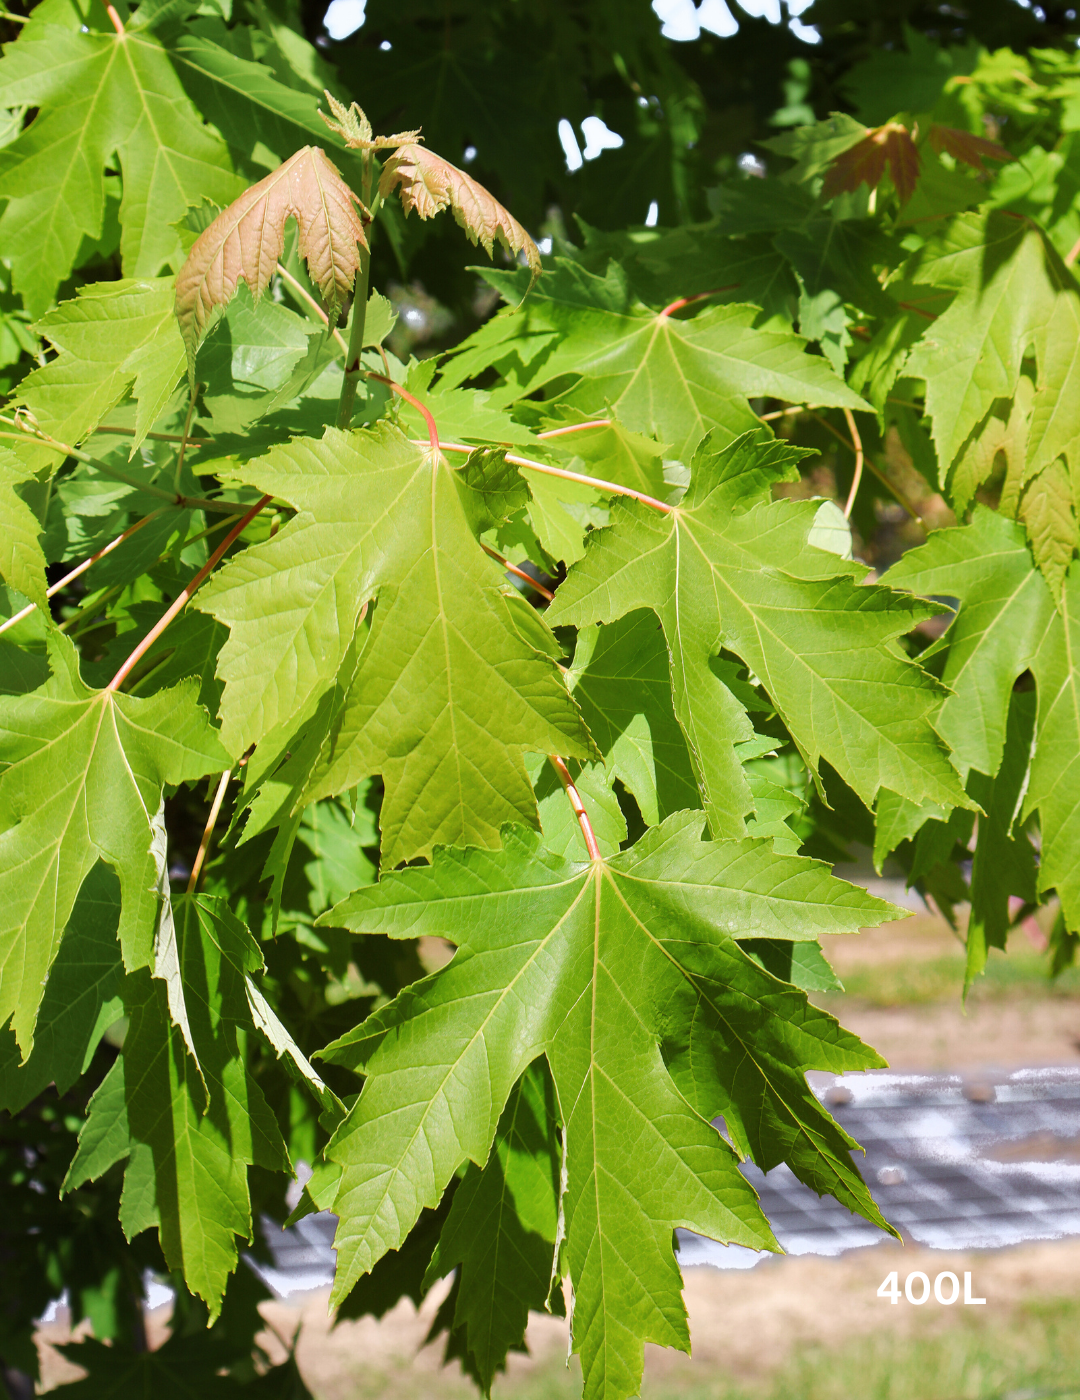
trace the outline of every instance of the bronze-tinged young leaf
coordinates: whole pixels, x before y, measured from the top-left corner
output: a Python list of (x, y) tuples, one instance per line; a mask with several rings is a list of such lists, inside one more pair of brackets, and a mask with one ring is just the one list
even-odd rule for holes
[(370, 151), (392, 149), (422, 140), (419, 129), (386, 136), (373, 136), (371, 124), (362, 108), (354, 101), (347, 107), (333, 96), (327, 89), (323, 91), (333, 114), (333, 119), (320, 112), (320, 117), (330, 130), (343, 138), (348, 148)]
[(772, 1235), (728, 1145), (709, 1122), (721, 1112), (740, 1153), (752, 1153), (767, 1168), (784, 1159), (801, 1179), (883, 1225), (850, 1157), (851, 1141), (828, 1116), (806, 1084), (804, 1069), (872, 1067), (881, 1060), (798, 992), (761, 969), (737, 946), (739, 937), (802, 939), (884, 921), (895, 911), (803, 857), (777, 855), (766, 841), (705, 842), (701, 812), (679, 813), (609, 860), (572, 861), (547, 850), (533, 834), (507, 828), (501, 851), (439, 849), (431, 865), (388, 875), (322, 917), (326, 924), (403, 939), (433, 933), (459, 945), (449, 965), (408, 989), (324, 1052), (328, 1059), (365, 1073), (363, 1093), (327, 1150), (343, 1169), (337, 1196), (338, 1297), (407, 1235), (423, 1208), (434, 1206), (457, 1169), (468, 1161), (484, 1165), (511, 1088), (541, 1054), (550, 1066), (564, 1125), (565, 1241), (558, 1259), (574, 1285), (573, 1348), (582, 1355), (586, 1398), (616, 1400), (639, 1393), (644, 1342), (689, 1346), (671, 1229), (681, 1225), (718, 1239), (771, 1249)]
[(1012, 162), (1015, 158), (1012, 153), (998, 143), (965, 131), (934, 122), (929, 129), (929, 141), (935, 151), (947, 153), (984, 174), (988, 173), (983, 162), (984, 158), (1002, 162)]
[(304, 147), (224, 210), (196, 240), (177, 279), (175, 311), (188, 349), (189, 366), (216, 312), (228, 304), (242, 279), (257, 302), (268, 286), (283, 251), (286, 221), (295, 218), (299, 233), (298, 249), (325, 303), (332, 323), (351, 291), (360, 263), (359, 249), (368, 250), (361, 202), (320, 147)]
[(834, 157), (826, 173), (822, 193), (827, 200), (843, 192), (853, 192), (864, 182), (874, 189), (879, 185), (887, 165), (901, 204), (905, 204), (914, 192), (920, 169), (919, 153), (909, 131), (901, 124), (891, 122), (872, 130), (858, 143)]
[(530, 272), (530, 289), (542, 272), (541, 256), (534, 241), (522, 226), (482, 185), (438, 155), (417, 144), (410, 144), (400, 148), (387, 162), (380, 178), (379, 193), (385, 199), (397, 188), (406, 215), (415, 210), (421, 219), (428, 219), (449, 207), (458, 223), (475, 243), (479, 242), (490, 257), (496, 240), (511, 254), (524, 253)]

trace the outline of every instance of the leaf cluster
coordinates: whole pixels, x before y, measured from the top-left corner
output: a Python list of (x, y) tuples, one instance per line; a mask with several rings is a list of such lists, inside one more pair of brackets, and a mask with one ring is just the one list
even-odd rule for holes
[[(839, 985), (818, 940), (889, 922), (901, 912), (833, 871), (861, 853), (907, 878), (967, 944), (965, 990), (1032, 915), (1049, 929), (1048, 971), (1066, 966), (1080, 939), (1080, 436), (1076, 50), (986, 47), (997, 9), (946, 46), (908, 26), (894, 48), (850, 52), (828, 82), (796, 67), (754, 131), (764, 176), (738, 172), (696, 69), (712, 51), (721, 72), (772, 31), (764, 19), (678, 59), (648, 5), (552, 6), (551, 33), (574, 60), (552, 65), (521, 6), (370, 6), (369, 27), (347, 48), (356, 99), (286, 6), (144, 2), (137, 10), (42, 0), (0, 58), (0, 93), (18, 118), (0, 152), (0, 225), (14, 360), (0, 435), (0, 1157), (16, 1204), (0, 1247), (17, 1262), (1, 1314), (4, 1363), (33, 1371), (32, 1320), (63, 1289), (96, 1338), (72, 1349), (87, 1397), (143, 1389), (304, 1392), (293, 1361), (262, 1373), (254, 1276), (240, 1264), (261, 1216), (335, 1212), (339, 1316), (376, 1315), (454, 1275), (433, 1329), (486, 1394), (536, 1309), (566, 1311), (589, 1397), (637, 1394), (646, 1342), (689, 1347), (673, 1231), (777, 1248), (741, 1163), (780, 1166), (887, 1230), (845, 1135), (807, 1084), (807, 1070), (867, 1070), (885, 1062), (815, 1003)], [(488, 299), (470, 334), (421, 359), (398, 334), (388, 268), (416, 268), (459, 229), (492, 260), (468, 275)], [(557, 112), (576, 116), (601, 92), (636, 134), (577, 188), (547, 176)], [(153, 1354), (139, 1346), (144, 1269), (178, 1289), (171, 1339)], [(818, 0), (810, 20), (848, 34), (845, 5)], [(562, 202), (539, 242), (547, 189)]]

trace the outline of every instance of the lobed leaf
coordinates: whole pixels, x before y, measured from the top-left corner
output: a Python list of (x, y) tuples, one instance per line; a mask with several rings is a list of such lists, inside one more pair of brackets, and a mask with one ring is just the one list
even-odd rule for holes
[[(826, 1172), (855, 1208), (881, 1221), (848, 1156), (849, 1145), (807, 1088), (802, 1072), (811, 1063), (834, 1068), (876, 1065), (877, 1057), (739, 951), (736, 937), (806, 938), (888, 918), (895, 911), (802, 858), (775, 855), (765, 841), (701, 842), (701, 815), (673, 816), (629, 850), (607, 861), (571, 862), (541, 848), (536, 839), (508, 829), (501, 852), (439, 850), (432, 866), (391, 875), (324, 915), (321, 921), (398, 938), (437, 933), (459, 945), (450, 965), (409, 989), (323, 1053), (367, 1076), (358, 1103), (327, 1149), (344, 1170), (334, 1207), (339, 1215), (337, 1297), (389, 1249), (397, 1248), (424, 1207), (432, 1207), (461, 1163), (484, 1163), (513, 1084), (540, 1053), (549, 1061), (564, 1122), (566, 1261), (574, 1289), (573, 1348), (581, 1353), (588, 1397), (637, 1394), (645, 1340), (687, 1348), (688, 1338), (670, 1232), (678, 1225), (754, 1247), (773, 1248), (772, 1236), (726, 1142), (708, 1123), (722, 1092), (733, 1138), (769, 1152), (752, 1124), (765, 1110), (785, 1127), (777, 1141), (795, 1171), (818, 1182)], [(691, 1026), (697, 1039), (690, 1061), (672, 1040)]]
[(379, 184), (379, 193), (385, 200), (396, 188), (406, 215), (414, 211), (425, 220), (448, 208), (473, 242), (481, 244), (490, 257), (497, 241), (511, 254), (523, 254), (530, 272), (527, 294), (543, 271), (540, 253), (534, 241), (522, 226), (482, 185), (438, 155), (418, 144), (410, 143), (398, 148), (384, 165)]
[(306, 146), (241, 195), (198, 236), (177, 278), (175, 311), (188, 352), (189, 370), (193, 366), (195, 354), (217, 311), (228, 304), (242, 279), (257, 302), (268, 286), (284, 249), (285, 223), (292, 217), (298, 226), (298, 250), (322, 296), (332, 323), (351, 291), (360, 263), (360, 251), (368, 248), (361, 202), (320, 148)]
[(189, 681), (145, 699), (88, 688), (80, 678), (76, 649), (61, 633), (48, 634), (52, 676), (38, 692), (0, 700), (0, 757), (6, 766), (0, 774), (0, 1025), (10, 1020), (25, 1057), (33, 1048), (34, 1028), (47, 977), (82, 884), (99, 858), (117, 871), (123, 893), (119, 937), (128, 969), (144, 966), (149, 960), (158, 899), (159, 859), (154, 850), (154, 826), (164, 785), (194, 779), (227, 766), (228, 758), (194, 698), (195, 684)]
[(932, 723), (943, 696), (937, 684), (895, 647), (895, 639), (913, 626), (919, 615), (886, 590), (856, 584), (858, 569), (808, 543), (818, 504), (762, 500), (746, 508), (794, 459), (759, 429), (720, 451), (707, 442), (695, 459), (690, 488), (680, 504), (665, 515), (626, 499), (612, 505), (612, 525), (591, 536), (585, 558), (571, 570), (547, 616), (553, 624), (611, 622), (638, 608), (651, 608), (662, 623), (669, 650), (674, 707), (690, 752), (712, 834), (738, 836), (753, 800), (734, 747), (754, 734), (740, 703), (712, 666), (722, 644), (741, 658), (765, 688), (812, 772), (824, 757), (869, 806), (882, 787), (906, 793), (914, 800), (970, 806)]

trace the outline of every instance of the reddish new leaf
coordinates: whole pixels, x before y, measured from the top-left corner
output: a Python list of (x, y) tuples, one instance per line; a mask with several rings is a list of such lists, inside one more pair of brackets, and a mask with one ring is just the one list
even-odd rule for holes
[(241, 279), (247, 283), (256, 302), (267, 287), (283, 250), (285, 223), (293, 217), (299, 228), (299, 251), (325, 302), (332, 323), (351, 290), (359, 265), (359, 248), (368, 248), (360, 201), (320, 148), (304, 147), (224, 210), (196, 240), (178, 277), (176, 287), (176, 314), (187, 346), (190, 366), (215, 313), (229, 303)]
[(496, 240), (512, 253), (524, 252), (531, 274), (530, 289), (542, 271), (541, 257), (536, 244), (519, 222), (480, 184), (441, 157), (417, 144), (409, 144), (399, 149), (386, 163), (379, 183), (379, 193), (384, 199), (397, 187), (406, 215), (415, 210), (423, 220), (430, 218), (448, 207), (473, 242), (479, 242), (490, 257)]
[(935, 123), (929, 129), (929, 141), (936, 152), (946, 152), (958, 160), (970, 165), (983, 174), (989, 173), (983, 163), (983, 158), (1006, 162), (1014, 160), (1013, 155), (1005, 148), (997, 143), (962, 130)]
[(906, 203), (914, 191), (920, 168), (919, 154), (911, 135), (903, 125), (891, 122), (868, 132), (867, 136), (832, 160), (825, 177), (823, 195), (828, 199), (843, 192), (853, 192), (864, 182), (874, 189), (880, 182), (887, 165), (901, 204)]

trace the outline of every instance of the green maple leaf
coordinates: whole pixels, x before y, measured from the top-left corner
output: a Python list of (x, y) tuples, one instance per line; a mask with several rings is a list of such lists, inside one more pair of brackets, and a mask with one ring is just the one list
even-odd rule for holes
[(652, 826), (677, 811), (699, 806), (700, 798), (688, 748), (672, 706), (670, 667), (663, 631), (653, 611), (642, 609), (605, 626), (580, 629), (569, 682), (584, 719), (604, 756), (609, 775), (622, 781), (633, 794), (647, 824)]
[(766, 1169), (783, 1158), (808, 1182), (883, 1224), (847, 1153), (852, 1143), (824, 1112), (803, 1078), (806, 1067), (859, 1068), (881, 1063), (876, 1055), (739, 951), (737, 936), (803, 939), (887, 920), (895, 911), (804, 858), (776, 855), (764, 841), (701, 842), (702, 814), (682, 813), (650, 831), (635, 847), (607, 861), (573, 862), (543, 850), (537, 838), (508, 827), (501, 852), (440, 849), (431, 866), (388, 876), (323, 916), (323, 922), (400, 938), (436, 933), (459, 945), (451, 964), (415, 985), (322, 1053), (367, 1075), (358, 1103), (327, 1149), (343, 1170), (334, 1209), (339, 1213), (337, 1298), (387, 1251), (398, 1247), (424, 1207), (432, 1207), (462, 1162), (484, 1163), (511, 1088), (532, 1061), (544, 1053), (551, 1068), (565, 1127), (565, 1257), (574, 1286), (573, 1347), (582, 1354), (587, 1396), (623, 1397), (638, 1393), (644, 1342), (688, 1346), (671, 1233), (675, 1225), (756, 1248), (774, 1248), (771, 1233), (728, 1145), (709, 1124), (721, 1112), (738, 1153), (752, 1152)]
[(54, 674), (38, 692), (4, 699), (0, 711), (0, 753), (6, 765), (0, 779), (0, 1025), (10, 1020), (25, 1055), (32, 1050), (36, 1016), (47, 976), (84, 879), (100, 858), (118, 873), (124, 898), (119, 936), (128, 968), (146, 964), (158, 898), (160, 852), (155, 850), (155, 827), (164, 784), (191, 780), (227, 766), (228, 758), (195, 699), (196, 684), (189, 681), (147, 699), (88, 688), (80, 678), (76, 651), (66, 637), (51, 632), (48, 645)]
[(128, 1238), (156, 1224), (169, 1268), (182, 1269), (189, 1288), (204, 1298), (214, 1318), (229, 1275), (236, 1263), (235, 1236), (251, 1237), (247, 1165), (287, 1171), (290, 1165), (278, 1125), (244, 1059), (237, 1033), (252, 1024), (248, 986), (262, 960), (250, 934), (220, 898), (185, 895), (174, 908), (168, 948), (159, 936), (159, 965), (154, 978), (142, 970), (130, 977), (124, 994), (130, 1020), (122, 1053), (94, 1095), (65, 1186), (70, 1191), (127, 1157), (121, 1220)]
[(905, 375), (926, 379), (926, 407), (933, 420), (933, 436), (943, 471), (951, 465), (971, 432), (987, 417), (998, 399), (1012, 399), (1017, 389), (1024, 356), (1034, 349), (1039, 362), (1039, 386), (1034, 397), (1027, 447), (1029, 475), (1037, 472), (1063, 454), (1074, 457), (1080, 445), (1080, 359), (1076, 351), (1080, 312), (1080, 288), (1042, 231), (1030, 222), (998, 210), (957, 216), (944, 235), (915, 259), (914, 280), (955, 294), (951, 304), (927, 330), (906, 361)]
[(1009, 898), (1014, 896), (1033, 903), (1036, 897), (1036, 867), (1034, 850), (1025, 833), (1012, 830), (1030, 769), (1035, 717), (1035, 695), (1031, 692), (1014, 691), (1009, 706), (1004, 749), (996, 777), (992, 781), (980, 773), (973, 773), (968, 786), (986, 815), (980, 819), (971, 877), (971, 909), (966, 930), (967, 960), (965, 974), (965, 992), (985, 967), (990, 946), (1004, 950), (1010, 925)]
[(0, 447), (0, 578), (39, 607), (47, 607), (45, 568), (46, 563), (40, 540), (41, 524), (17, 489), (31, 479), (31, 473), (15, 455), (5, 447)]
[(504, 1369), (508, 1350), (524, 1351), (528, 1311), (544, 1309), (551, 1287), (558, 1222), (560, 1159), (554, 1087), (539, 1064), (532, 1066), (512, 1090), (497, 1129), (490, 1156), (483, 1168), (471, 1162), (456, 1192), (425, 1275), (428, 1287), (458, 1267), (461, 1271), (453, 1298), (451, 1332), (463, 1332), (462, 1347), (483, 1393), (488, 1396), (495, 1373)]
[(1044, 578), (1036, 567), (1021, 526), (976, 503), (970, 525), (933, 531), (925, 544), (906, 553), (887, 573), (888, 584), (920, 594), (959, 598), (961, 606), (940, 645), (948, 648), (942, 679), (953, 693), (946, 698), (934, 726), (951, 747), (963, 777), (973, 769), (991, 778), (997, 773), (1005, 737), (1006, 719), (1014, 683), (1032, 663), (1053, 616), (1053, 600)]
[(298, 440), (239, 470), (240, 478), (291, 503), (299, 514), (270, 541), (246, 550), (209, 584), (198, 605), (232, 628), (217, 668), (226, 685), (221, 706), (223, 740), (236, 753), (300, 713), (333, 685), (353, 642), (364, 603), (376, 602), (371, 628), (321, 764), (301, 804), (344, 790), (373, 773), (382, 772), (387, 787), (381, 818), (383, 864), (391, 865), (429, 851), (436, 841), (495, 843), (503, 820), (536, 821), (535, 803), (521, 757), (527, 751), (589, 756), (589, 740), (553, 662), (559, 650), (549, 631), (476, 544), (471, 524), (478, 501), (502, 498), (483, 491), (487, 458), (454, 471), (388, 425), (350, 435), (329, 429), (321, 442)]
[[(125, 192), (120, 212), (122, 266), (127, 276), (155, 276), (180, 247), (173, 223), (205, 196), (225, 205), (242, 191), (225, 144), (208, 126), (186, 96), (164, 47), (150, 31), (82, 31), (40, 22), (27, 27), (16, 42), (6, 46), (0, 65), (0, 98), (6, 106), (31, 106), (39, 110), (28, 128), (0, 152), (0, 195), (8, 201), (0, 222), (0, 237), (11, 261), (13, 281), (34, 316), (47, 309), (60, 282), (72, 271), (83, 238), (101, 236), (105, 203), (105, 166), (117, 153)], [(107, 22), (100, 10), (90, 16), (90, 23)]]
[(1058, 460), (1045, 467), (1030, 481), (1019, 503), (1017, 515), (1023, 521), (1035, 560), (1055, 596), (1059, 595), (1071, 561), (1080, 542), (1080, 522), (1077, 518), (1074, 504), (1076, 495), (1073, 478), (1080, 484), (1080, 462), (1076, 463), (1071, 473), (1064, 461)]
[[(302, 147), (312, 144), (334, 146), (333, 159), (359, 188), (361, 171), (358, 160), (329, 129), (319, 116), (322, 82), (314, 90), (289, 86), (279, 80), (267, 62), (257, 62), (237, 51), (248, 37), (242, 25), (230, 31), (220, 19), (201, 18), (168, 38), (168, 56), (186, 92), (207, 120), (213, 122), (232, 150), (240, 152), (254, 172), (270, 170)], [(230, 203), (230, 197), (216, 201), (223, 205)]]
[(571, 570), (547, 615), (551, 624), (609, 622), (639, 608), (650, 607), (662, 623), (670, 657), (675, 712), (686, 738), (713, 835), (738, 835), (752, 800), (734, 745), (754, 735), (741, 704), (711, 665), (722, 645), (739, 656), (763, 685), (812, 771), (824, 757), (869, 806), (882, 787), (904, 792), (913, 800), (970, 806), (931, 722), (943, 696), (937, 684), (902, 654), (894, 640), (913, 626), (920, 614), (890, 591), (856, 584), (861, 569), (807, 543), (819, 504), (760, 500), (769, 483), (789, 474), (794, 454), (758, 430), (718, 453), (704, 443), (693, 464), (690, 490), (666, 515), (633, 501), (618, 500), (612, 507), (612, 526), (591, 536), (585, 559)]
[[(164, 277), (91, 284), (44, 316), (37, 325), (58, 353), (56, 357), (21, 381), (14, 402), (28, 410), (41, 428), (59, 441), (78, 446), (129, 392), (135, 401), (134, 435), (129, 441), (132, 456), (165, 408), (183, 372), (186, 354), (174, 314), (174, 277)], [(17, 447), (18, 458), (34, 471), (62, 462), (64, 455), (29, 437)]]
[[(65, 1345), (61, 1350), (67, 1360), (87, 1372), (86, 1376), (72, 1383), (72, 1400), (127, 1400), (134, 1396), (154, 1396), (156, 1400), (235, 1400), (240, 1391), (233, 1379), (219, 1374), (224, 1358), (220, 1337), (199, 1333), (185, 1335), (177, 1329), (158, 1349), (136, 1352), (118, 1344), (108, 1346), (92, 1337), (86, 1337), (78, 1343)], [(306, 1392), (297, 1391), (295, 1400), (300, 1400)]]
[(1036, 738), (1024, 808), (1025, 817), (1038, 808), (1042, 840), (1038, 880), (1040, 894), (1054, 888), (1060, 898), (1067, 929), (1080, 929), (1080, 664), (1080, 572), (1074, 564), (1064, 585), (1059, 605), (1052, 614), (1032, 663), (1038, 694)]
[(120, 911), (120, 884), (114, 872), (101, 862), (93, 868), (80, 889), (56, 957), (50, 970), (36, 1024), (34, 1049), (23, 1065), (13, 1030), (6, 1027), (0, 1031), (0, 1106), (15, 1114), (51, 1083), (63, 1095), (87, 1068), (104, 1032), (124, 1015), (121, 993), (124, 971), (117, 933)]
[[(506, 360), (515, 353), (515, 342), (555, 331), (557, 338), (547, 354), (533, 359), (521, 392), (532, 392), (568, 373), (582, 381), (561, 400), (584, 412), (603, 416), (609, 407), (626, 427), (672, 445), (675, 455), (685, 460), (706, 432), (716, 429), (717, 441), (730, 441), (758, 422), (746, 399), (757, 396), (861, 409), (869, 407), (836, 376), (826, 360), (805, 354), (805, 342), (794, 335), (754, 329), (758, 309), (742, 305), (708, 307), (687, 320), (634, 306), (620, 270), (613, 264), (604, 280), (565, 260), (558, 260), (556, 273), (545, 276), (516, 317), (497, 353)], [(519, 300), (526, 288), (527, 275), (488, 271), (483, 274), (510, 300)]]

